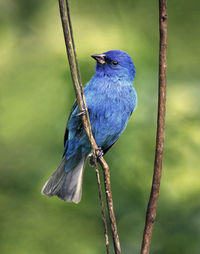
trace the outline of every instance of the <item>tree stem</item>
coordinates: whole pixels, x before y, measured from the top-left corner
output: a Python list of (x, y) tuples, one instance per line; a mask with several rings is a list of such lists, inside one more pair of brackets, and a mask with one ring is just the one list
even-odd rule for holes
[(103, 196), (102, 192), (100, 176), (97, 163), (96, 158), (95, 159), (95, 167), (97, 180), (99, 196), (101, 211), (102, 215), (102, 219), (104, 227), (104, 233), (105, 237), (106, 247), (107, 254), (110, 254), (109, 241), (108, 231), (106, 217), (104, 205)]
[(157, 127), (156, 146), (154, 168), (154, 172), (151, 191), (150, 197), (146, 213), (146, 220), (144, 229), (142, 246), (141, 250), (141, 254), (148, 254), (149, 252), (151, 240), (152, 233), (154, 222), (156, 218), (156, 212), (159, 194), (160, 188), (160, 184), (162, 172), (162, 164), (164, 147), (165, 125), (166, 98), (166, 80), (167, 58), (167, 9), (166, 0), (159, 0), (159, 21), (160, 37), (159, 60), (159, 79), (158, 108)]

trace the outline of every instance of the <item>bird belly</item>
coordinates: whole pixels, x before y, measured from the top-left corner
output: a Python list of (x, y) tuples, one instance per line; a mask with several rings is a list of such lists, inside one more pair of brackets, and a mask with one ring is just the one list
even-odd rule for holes
[(101, 105), (101, 110), (94, 110), (94, 111), (90, 113), (90, 118), (94, 137), (98, 145), (99, 146), (103, 148), (101, 149), (105, 149), (114, 143), (118, 138), (125, 128), (126, 126), (131, 113), (130, 106), (127, 102), (128, 101), (117, 100), (116, 102), (110, 101), (110, 103), (106, 103)]

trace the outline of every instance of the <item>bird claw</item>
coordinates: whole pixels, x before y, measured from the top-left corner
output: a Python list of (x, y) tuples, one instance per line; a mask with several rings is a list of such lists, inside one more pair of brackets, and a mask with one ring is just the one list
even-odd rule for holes
[[(89, 159), (89, 163), (91, 167), (95, 167), (95, 158), (93, 153), (91, 153), (88, 155)], [(99, 160), (104, 154), (102, 149), (101, 148), (100, 146), (99, 148), (95, 149), (95, 153), (97, 151), (99, 151), (99, 153), (100, 154), (96, 155), (96, 159)]]
[(97, 147), (99, 148), (95, 149), (95, 151), (99, 151), (99, 154), (96, 156), (98, 160), (99, 159), (104, 155), (103, 149), (102, 151), (101, 147)]
[(91, 167), (95, 167), (95, 160), (94, 155), (95, 154), (91, 153), (88, 155), (89, 159), (89, 163)]
[(84, 115), (86, 115), (86, 109), (84, 109), (75, 115), (78, 117)]

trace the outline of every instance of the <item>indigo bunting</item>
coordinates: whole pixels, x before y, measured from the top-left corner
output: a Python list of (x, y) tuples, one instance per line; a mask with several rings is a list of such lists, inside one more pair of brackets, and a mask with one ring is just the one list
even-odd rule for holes
[[(97, 144), (101, 150), (101, 154), (106, 153), (118, 139), (119, 137), (126, 127), (128, 121), (137, 104), (137, 95), (135, 90), (133, 87), (133, 82), (135, 75), (135, 68), (131, 58), (127, 53), (119, 50), (112, 50), (101, 54), (91, 55), (97, 62), (94, 75), (84, 88), (85, 95), (93, 134)], [(76, 102), (75, 102), (68, 120), (65, 133), (64, 144), (64, 152), (61, 163), (45, 184), (42, 190), (42, 194), (49, 196), (57, 196), (61, 199), (67, 201), (72, 201), (76, 203), (80, 202), (82, 194), (82, 181), (85, 161), (91, 151), (91, 145), (83, 127), (82, 120), (80, 115), (85, 112), (80, 112)]]

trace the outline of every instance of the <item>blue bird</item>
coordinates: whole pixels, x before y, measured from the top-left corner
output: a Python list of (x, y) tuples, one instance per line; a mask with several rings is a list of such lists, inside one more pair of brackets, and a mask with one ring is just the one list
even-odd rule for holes
[[(91, 55), (97, 62), (94, 76), (91, 79), (84, 88), (85, 95), (93, 134), (97, 144), (101, 149), (102, 153), (106, 153), (118, 139), (119, 137), (126, 127), (129, 119), (137, 104), (137, 95), (135, 90), (133, 87), (133, 82), (135, 75), (135, 68), (131, 58), (127, 53), (119, 50), (112, 50), (101, 54)], [(91, 146), (82, 124), (82, 121), (80, 115), (84, 112), (79, 112), (79, 110), (76, 102), (75, 102), (68, 120), (65, 133), (64, 144), (64, 152), (62, 160), (59, 166), (43, 187), (42, 194), (49, 196), (57, 195), (61, 199), (67, 201), (72, 201), (76, 203), (80, 202), (82, 194), (82, 181), (85, 161), (91, 151)]]

